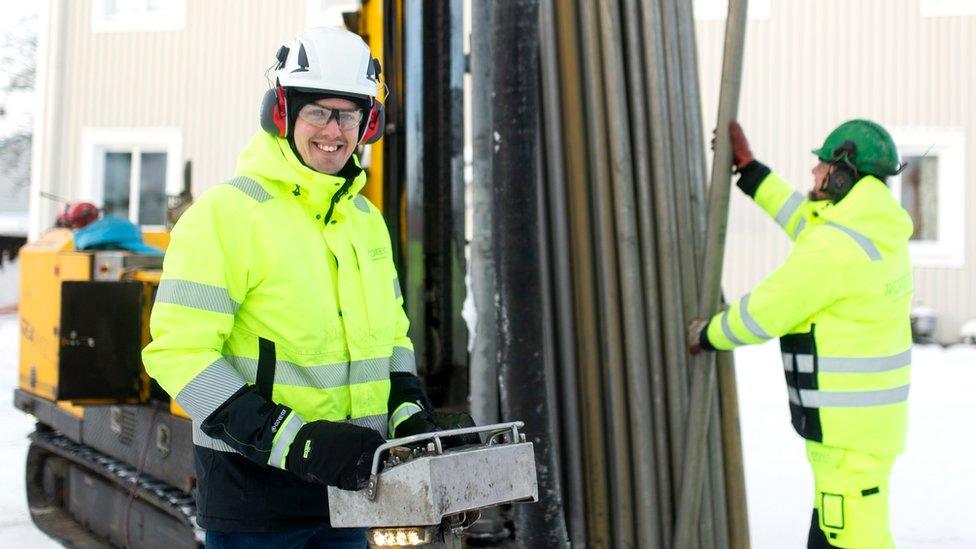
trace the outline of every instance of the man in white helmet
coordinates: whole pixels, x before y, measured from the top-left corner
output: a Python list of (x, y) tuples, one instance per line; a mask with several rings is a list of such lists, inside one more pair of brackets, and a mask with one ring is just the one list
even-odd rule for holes
[(467, 422), (434, 414), (418, 378), (388, 231), (381, 213), (360, 192), (366, 180), (355, 149), (382, 136), (382, 106), (377, 97), (379, 66), (360, 37), (341, 29), (314, 28), (305, 30), (277, 54), (276, 81), (262, 103), (260, 130), (241, 153), (234, 178), (209, 190), (183, 215), (173, 231), (151, 319), (152, 342), (142, 354), (147, 371), (192, 417), (197, 478), (197, 521), (207, 532), (207, 547), (365, 547), (364, 531), (332, 529), (328, 521), (327, 484), (352, 491), (366, 487), (374, 452), (386, 439)]

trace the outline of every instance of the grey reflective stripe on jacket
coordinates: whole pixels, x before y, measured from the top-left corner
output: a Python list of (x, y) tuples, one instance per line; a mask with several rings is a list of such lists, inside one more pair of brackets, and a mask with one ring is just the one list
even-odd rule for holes
[(162, 279), (159, 284), (155, 299), (155, 303), (169, 303), (211, 312), (234, 315), (240, 307), (239, 303), (231, 299), (227, 289), (219, 287), (191, 281), (178, 279)]
[(758, 323), (751, 315), (748, 311), (748, 302), (751, 294), (746, 294), (740, 301), (739, 307), (740, 309), (740, 315), (744, 324), (754, 337), (764, 341), (770, 339), (772, 338)]
[(238, 176), (227, 182), (227, 184), (238, 189), (245, 194), (258, 202), (262, 202), (272, 199), (272, 195), (265, 190), (258, 182), (245, 176)]
[[(813, 389), (800, 389), (790, 384), (791, 378), (788, 374), (787, 379), (790, 403), (808, 408), (833, 407), (864, 407), (894, 404), (907, 401), (910, 384), (886, 389), (859, 391), (828, 391)], [(816, 356), (816, 373), (854, 374), (876, 373), (889, 371), (910, 366), (911, 362), (911, 349), (890, 356), (867, 357), (838, 357)], [(809, 374), (815, 372), (814, 356), (807, 354), (782, 353), (784, 370), (789, 373), (795, 372)]]
[(246, 381), (236, 369), (229, 363), (225, 359), (221, 358), (212, 363), (191, 380), (180, 392), (176, 397), (176, 401), (188, 414), (195, 421), (202, 421), (228, 400), (245, 385)]
[(877, 357), (830, 357), (822, 356), (818, 357), (819, 372), (847, 373), (874, 373), (888, 371), (911, 365), (911, 349), (894, 355)]
[[(911, 349), (899, 353), (888, 356), (862, 357), (841, 357), (817, 356), (818, 372), (841, 373), (875, 373), (889, 371), (911, 365)], [(796, 371), (803, 373), (812, 373), (814, 368), (812, 355), (800, 354), (782, 353), (782, 357), (785, 371), (794, 371), (794, 359), (796, 364)]]
[(394, 347), (391, 355), (389, 372), (403, 372), (415, 375), (417, 374), (415, 359), (413, 351), (405, 347)]
[(823, 225), (834, 228), (843, 232), (852, 238), (864, 251), (872, 261), (877, 261), (883, 259), (877, 248), (871, 239), (859, 232), (847, 227), (831, 221), (828, 221)]
[[(274, 384), (326, 389), (389, 379), (390, 365), (390, 358), (376, 358), (347, 362), (343, 362), (320, 365), (304, 366), (287, 361), (279, 360), (275, 362)], [(233, 356), (227, 358), (248, 382), (254, 383), (256, 379), (258, 360), (254, 358)]]
[(794, 362), (796, 365), (795, 370), (800, 373), (811, 373), (814, 371), (813, 356), (811, 355), (802, 354), (782, 353), (782, 357), (784, 368), (787, 372), (794, 372)]
[(368, 416), (346, 420), (345, 423), (356, 425), (372, 429), (376, 431), (385, 438), (388, 436), (388, 414), (378, 414), (376, 415)]
[(792, 238), (795, 240), (803, 230), (806, 224), (806, 218), (801, 217), (798, 222), (792, 234)]
[(745, 343), (738, 339), (732, 331), (728, 321), (729, 309), (726, 309), (721, 317), (721, 328), (725, 337), (731, 341), (734, 345), (739, 346), (745, 345)]
[(775, 216), (775, 222), (785, 230), (790, 219), (791, 219), (803, 202), (803, 196), (795, 190), (787, 199), (777, 212)]
[(823, 391), (807, 389), (800, 389), (798, 400), (796, 388), (789, 387), (790, 402), (809, 408), (834, 407), (868, 407), (894, 404), (906, 401), (908, 397), (910, 384), (888, 389), (868, 391)]

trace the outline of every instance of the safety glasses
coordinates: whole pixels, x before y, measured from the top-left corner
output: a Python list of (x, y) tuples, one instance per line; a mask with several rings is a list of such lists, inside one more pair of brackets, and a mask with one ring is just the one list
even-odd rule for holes
[(324, 128), (334, 118), (341, 130), (350, 130), (358, 127), (362, 120), (364, 115), (363, 111), (359, 109), (349, 110), (342, 110), (323, 107), (313, 103), (304, 106), (299, 112), (298, 116), (307, 123), (320, 128)]

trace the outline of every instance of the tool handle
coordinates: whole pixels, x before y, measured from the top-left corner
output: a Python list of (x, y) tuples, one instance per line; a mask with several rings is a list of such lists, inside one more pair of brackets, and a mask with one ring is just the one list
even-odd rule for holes
[(488, 438), (487, 445), (493, 445), (498, 437), (508, 431), (511, 435), (511, 443), (519, 443), (521, 439), (518, 430), (525, 425), (522, 421), (510, 422), (429, 432), (390, 440), (378, 447), (374, 453), (369, 483), (367, 487), (367, 495), (370, 500), (375, 500), (377, 489), (380, 459), (383, 453), (393, 448), (428, 440), (432, 440), (437, 454), (443, 453), (442, 439), (447, 437), (488, 432), (492, 433)]

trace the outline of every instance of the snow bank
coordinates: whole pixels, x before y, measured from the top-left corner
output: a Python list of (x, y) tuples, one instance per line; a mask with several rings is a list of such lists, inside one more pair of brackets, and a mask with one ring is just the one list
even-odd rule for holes
[(27, 436), (33, 429), (33, 420), (13, 407), (13, 390), (17, 386), (18, 354), (19, 341), (18, 320), (16, 315), (0, 315), (0, 518), (0, 547), (30, 547), (34, 549), (55, 548), (60, 546), (34, 526), (27, 508), (25, 489), (25, 465), (28, 443)]

